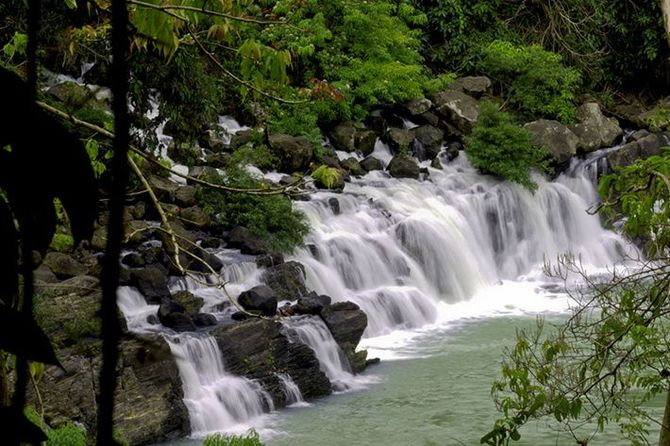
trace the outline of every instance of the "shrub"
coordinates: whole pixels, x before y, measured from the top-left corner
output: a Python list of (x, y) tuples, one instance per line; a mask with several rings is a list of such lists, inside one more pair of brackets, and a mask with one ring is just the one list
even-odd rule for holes
[(86, 446), (86, 429), (81, 426), (77, 426), (69, 422), (55, 429), (48, 426), (37, 412), (33, 406), (27, 406), (24, 411), (27, 418), (36, 425), (41, 427), (46, 434), (48, 439), (45, 446)]
[(342, 174), (340, 170), (336, 168), (329, 167), (325, 165), (320, 165), (311, 175), (317, 182), (329, 189), (333, 189), (342, 179)]
[(543, 149), (534, 147), (531, 143), (531, 136), (529, 132), (515, 124), (509, 114), (502, 111), (493, 103), (485, 101), (481, 103), (479, 119), (473, 130), (472, 135), (466, 139), (466, 152), (473, 166), (485, 174), (495, 175), (510, 181), (518, 183), (531, 190), (535, 190), (538, 186), (531, 180), (530, 169), (535, 168), (545, 171), (549, 170), (548, 153)]
[(564, 66), (560, 55), (547, 51), (536, 45), (528, 46), (518, 46), (506, 41), (497, 40), (483, 48), (480, 69), (497, 79), (503, 86), (502, 93), (511, 104), (524, 114), (533, 117), (540, 116), (558, 119), (566, 123), (574, 122), (576, 113), (574, 102), (576, 91), (580, 83), (581, 77), (579, 70)]
[(229, 435), (215, 434), (207, 436), (204, 441), (203, 446), (264, 446), (259, 437), (258, 433), (252, 429), (245, 435)]
[[(227, 193), (203, 187), (199, 187), (197, 195), (200, 205), (207, 214), (217, 223), (228, 229), (238, 226), (245, 226), (252, 234), (265, 240), (272, 250), (289, 252), (302, 242), (309, 229), (304, 220), (304, 215), (293, 208), (291, 200), (287, 197), (282, 195), (266, 195), (262, 196), (245, 193), (231, 192)], [(226, 172), (226, 185), (241, 188), (269, 188), (266, 184), (251, 177), (248, 172), (237, 166), (232, 166)], [(224, 183), (220, 177), (209, 177), (208, 181), (219, 184)]]

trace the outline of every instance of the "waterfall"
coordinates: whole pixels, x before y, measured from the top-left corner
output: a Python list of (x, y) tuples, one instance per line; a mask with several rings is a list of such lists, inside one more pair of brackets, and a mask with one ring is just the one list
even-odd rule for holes
[(333, 338), (331, 333), (321, 318), (312, 316), (302, 316), (283, 320), (283, 324), (289, 336), (309, 346), (315, 353), (320, 365), (320, 369), (325, 373), (334, 389), (338, 391), (348, 390), (354, 387), (356, 383), (356, 379), (352, 373), (349, 363), (341, 349)]
[[(242, 432), (249, 428), (254, 419), (258, 419), (263, 413), (274, 409), (271, 397), (257, 382), (245, 378), (232, 375), (226, 372), (217, 342), (213, 337), (205, 333), (175, 333), (159, 325), (153, 325), (147, 322), (147, 316), (156, 315), (159, 305), (148, 305), (142, 295), (133, 287), (120, 287), (117, 293), (118, 306), (123, 313), (130, 331), (137, 333), (157, 332), (161, 334), (168, 344), (176, 361), (182, 382), (185, 404), (189, 413), (192, 435), (200, 437), (212, 432), (229, 431)], [(182, 286), (196, 287), (192, 282), (181, 282)]]
[[(574, 160), (570, 168), (553, 183), (538, 175), (533, 176), (539, 188), (533, 193), (517, 185), (478, 174), (463, 155), (445, 166), (443, 170), (429, 168), (430, 182), (390, 178), (386, 172), (372, 172), (347, 184), (344, 194), (321, 192), (314, 194), (310, 201), (298, 203), (313, 228), (305, 247), (295, 254), (296, 259), (306, 266), (308, 286), (322, 294), (329, 294), (335, 301), (352, 300), (368, 314), (369, 323), (365, 337), (384, 335), (399, 329), (415, 328), (438, 321), (442, 314), (455, 304), (464, 302), (500, 283), (543, 277), (542, 266), (545, 261), (556, 261), (558, 256), (568, 253), (578, 256), (585, 268), (600, 269), (614, 265), (633, 249), (615, 233), (602, 228), (598, 217), (588, 213), (587, 209), (598, 201), (595, 184), (605, 150), (581, 160)], [(375, 151), (386, 156), (387, 147), (378, 141)]]
[(265, 411), (274, 409), (271, 397), (257, 382), (229, 374), (225, 371), (218, 346), (213, 337), (206, 335), (181, 334), (174, 336), (165, 336), (176, 359), (183, 385), (184, 401), (189, 412), (193, 436), (202, 436), (208, 433), (234, 429), (240, 426), (244, 429), (246, 423), (262, 415)]
[(280, 380), (284, 393), (286, 397), (286, 406), (299, 406), (308, 405), (304, 400), (301, 393), (299, 388), (292, 379), (289, 374), (285, 373), (278, 373), (274, 375)]

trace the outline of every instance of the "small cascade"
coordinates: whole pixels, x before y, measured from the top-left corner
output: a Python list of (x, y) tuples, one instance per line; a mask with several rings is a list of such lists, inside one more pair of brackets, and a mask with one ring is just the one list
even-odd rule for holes
[(202, 436), (210, 432), (230, 430), (240, 426), (244, 429), (245, 425), (255, 418), (259, 417), (266, 411), (274, 409), (272, 400), (268, 393), (257, 382), (229, 374), (225, 371), (218, 346), (213, 337), (205, 335), (182, 334), (175, 336), (165, 336), (176, 359), (183, 385), (185, 403), (189, 412), (193, 436)]
[(244, 431), (250, 427), (252, 422), (266, 412), (274, 410), (273, 402), (270, 396), (257, 382), (227, 373), (225, 369), (217, 342), (213, 337), (205, 333), (183, 333), (177, 334), (159, 324), (153, 325), (147, 321), (148, 316), (155, 315), (159, 305), (148, 305), (140, 292), (131, 287), (120, 287), (118, 291), (118, 305), (126, 319), (129, 330), (136, 333), (158, 332), (166, 340), (177, 363), (184, 393), (184, 402), (188, 410), (193, 436), (203, 436), (210, 432), (229, 431)]
[(315, 353), (320, 365), (320, 369), (325, 373), (335, 390), (340, 391), (348, 390), (354, 387), (356, 379), (352, 373), (349, 363), (341, 349), (333, 338), (331, 333), (321, 318), (312, 316), (302, 316), (283, 320), (282, 322), (287, 331), (289, 337), (294, 336), (301, 342), (309, 346)]
[(277, 373), (276, 376), (279, 380), (281, 382), (284, 393), (286, 397), (286, 406), (295, 405), (306, 405), (299, 388), (292, 379), (287, 373)]

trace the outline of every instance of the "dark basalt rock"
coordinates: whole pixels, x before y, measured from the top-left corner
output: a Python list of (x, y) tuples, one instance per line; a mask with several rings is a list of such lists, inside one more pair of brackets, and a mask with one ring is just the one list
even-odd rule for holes
[(244, 254), (253, 254), (251, 255), (266, 254), (268, 251), (268, 247), (266, 242), (260, 238), (252, 235), (248, 229), (240, 226), (231, 229), (228, 238), (228, 247), (239, 249)]
[(171, 297), (172, 301), (183, 308), (185, 312), (192, 313), (199, 313), (201, 309), (204, 304), (204, 299), (195, 296), (190, 292), (185, 290), (181, 290), (174, 293)]
[(331, 304), (332, 299), (326, 295), (318, 295), (314, 292), (310, 292), (307, 296), (300, 298), (292, 308), (295, 314), (319, 315), (324, 308)]
[(43, 264), (45, 265), (60, 279), (65, 279), (81, 275), (87, 274), (88, 270), (87, 268), (68, 254), (57, 252), (50, 252), (44, 257)]
[(274, 134), (269, 136), (268, 141), (270, 146), (281, 161), (283, 171), (288, 172), (303, 171), (308, 168), (313, 155), (313, 150), (312, 143), (305, 137), (298, 137), (282, 134)]
[(251, 311), (258, 311), (263, 315), (271, 317), (276, 315), (277, 307), (277, 297), (274, 291), (269, 287), (265, 285), (261, 285), (250, 289), (241, 293), (238, 299), (239, 304), (246, 310)]
[(335, 149), (350, 152), (355, 151), (355, 130), (352, 121), (348, 121), (339, 124), (332, 129), (329, 133), (330, 141)]
[(165, 326), (179, 332), (188, 331), (195, 331), (196, 327), (191, 317), (186, 312), (185, 308), (176, 303), (167, 301), (161, 304), (158, 311), (158, 317), (161, 323)]
[(307, 294), (307, 290), (305, 284), (305, 273), (303, 265), (295, 261), (291, 261), (267, 269), (262, 275), (260, 280), (272, 289), (280, 300), (294, 300)]
[(284, 263), (284, 258), (283, 254), (279, 253), (271, 253), (269, 254), (261, 255), (256, 258), (256, 265), (260, 268), (266, 268), (278, 265)]
[(395, 178), (405, 178), (418, 179), (420, 175), (420, 169), (417, 163), (413, 160), (404, 156), (398, 155), (393, 157), (393, 158), (389, 164), (387, 169), (390, 175)]
[(201, 327), (213, 326), (217, 325), (217, 320), (215, 316), (211, 314), (207, 313), (198, 313), (193, 315), (192, 314), (192, 319), (195, 325)]
[(211, 333), (218, 342), (227, 371), (253, 379), (258, 379), (271, 395), (277, 408), (285, 405), (285, 396), (282, 387), (276, 383), (275, 373), (288, 373), (299, 388), (304, 398), (308, 399), (331, 394), (331, 386), (329, 380), (321, 370), (313, 351), (302, 343), (291, 343), (281, 331), (281, 324), (272, 320), (252, 319), (246, 321), (226, 326), (217, 327)]
[(165, 298), (171, 296), (167, 284), (168, 280), (167, 271), (163, 268), (154, 265), (141, 269), (131, 271), (131, 282), (144, 296), (149, 303), (160, 303)]
[(360, 162), (362, 168), (369, 172), (376, 170), (383, 170), (383, 166), (382, 162), (378, 159), (372, 156), (367, 156), (364, 160)]

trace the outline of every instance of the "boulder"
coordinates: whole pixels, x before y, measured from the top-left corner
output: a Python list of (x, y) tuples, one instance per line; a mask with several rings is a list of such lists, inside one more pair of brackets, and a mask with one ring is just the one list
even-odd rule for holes
[(421, 161), (435, 158), (441, 150), (444, 140), (444, 132), (440, 129), (431, 125), (424, 125), (414, 129), (415, 143), (413, 146), (414, 150), (414, 155)]
[(191, 317), (186, 313), (186, 309), (180, 305), (174, 302), (165, 301), (160, 306), (158, 312), (158, 317), (160, 321), (164, 326), (172, 329), (178, 332), (191, 331), (195, 331), (196, 327)]
[(608, 118), (604, 116), (598, 103), (585, 103), (578, 109), (577, 116), (580, 122), (568, 127), (579, 139), (578, 149), (586, 153), (605, 147), (609, 147), (613, 145), (617, 139), (623, 135), (623, 131), (620, 127), (616, 118)]
[(443, 170), (443, 166), (438, 156), (431, 161), (431, 165), (430, 166), (435, 169), (442, 170)]
[[(182, 244), (191, 245), (196, 243), (197, 239), (196, 235), (192, 232), (186, 229), (181, 221), (170, 217), (169, 221), (170, 227), (177, 237), (177, 241), (181, 240)], [(170, 234), (166, 231), (158, 231), (157, 234), (162, 243), (164, 250), (170, 255), (175, 255), (175, 247)], [(164, 228), (164, 223), (160, 225)]]
[(176, 192), (180, 187), (179, 185), (166, 178), (155, 175), (150, 175), (148, 179), (149, 185), (150, 185), (159, 201), (169, 203), (173, 203)]
[(230, 149), (235, 150), (251, 141), (253, 137), (254, 132), (250, 128), (245, 130), (241, 130), (233, 134), (230, 141)]
[(187, 208), (182, 209), (180, 215), (186, 226), (195, 229), (202, 229), (207, 227), (211, 225), (211, 220), (209, 216), (198, 206), (192, 206)]
[(330, 197), (327, 201), (328, 205), (333, 213), (335, 215), (339, 215), (341, 212), (340, 204), (338, 198), (334, 197)]
[(532, 141), (534, 145), (543, 147), (548, 150), (556, 163), (561, 164), (567, 163), (577, 152), (577, 148), (580, 142), (579, 138), (566, 126), (557, 121), (542, 119), (525, 124), (523, 127), (531, 133)]
[(450, 85), (450, 89), (461, 91), (466, 94), (475, 98), (480, 98), (489, 92), (492, 86), (492, 82), (488, 77), (482, 76), (468, 76), (466, 77), (458, 78)]
[(133, 268), (137, 268), (142, 267), (146, 265), (146, 261), (142, 255), (136, 252), (131, 252), (122, 258), (121, 262), (129, 267)]
[(331, 332), (334, 339), (343, 350), (348, 359), (353, 371), (357, 373), (361, 371), (365, 368), (366, 363), (367, 351), (356, 352), (355, 350), (367, 326), (367, 316), (354, 302), (339, 302), (334, 304), (325, 306), (321, 312), (321, 317)]
[(41, 264), (33, 271), (34, 280), (39, 281), (45, 283), (55, 283), (60, 282), (56, 276), (45, 264)]
[(59, 279), (65, 279), (80, 275), (87, 274), (88, 270), (87, 268), (68, 254), (57, 252), (48, 252), (44, 259), (42, 264), (46, 265)]
[(133, 245), (138, 245), (150, 239), (153, 235), (153, 228), (146, 220), (132, 220), (124, 223), (124, 229), (125, 243)]
[(324, 308), (331, 304), (332, 299), (326, 295), (318, 295), (313, 291), (306, 296), (298, 299), (297, 304), (293, 306), (293, 310), (296, 314), (319, 315)]
[(281, 162), (281, 168), (286, 172), (303, 171), (308, 168), (313, 156), (313, 150), (312, 143), (306, 138), (301, 136), (297, 137), (283, 134), (271, 134), (268, 139), (269, 144), (273, 151), (279, 158)]
[(637, 116), (637, 121), (643, 126), (648, 128), (652, 131), (661, 131), (670, 128), (670, 97), (662, 98), (656, 103), (652, 109), (644, 111)]
[(184, 290), (173, 293), (171, 297), (172, 301), (184, 308), (185, 311), (189, 313), (199, 313), (201, 309), (204, 304), (204, 299), (194, 296), (191, 292)]
[(371, 154), (374, 150), (375, 143), (377, 138), (376, 134), (373, 130), (365, 129), (361, 129), (356, 131), (355, 136), (355, 148), (365, 156)]
[(209, 166), (195, 166), (189, 169), (189, 176), (194, 178), (206, 180), (208, 179), (217, 178), (221, 179), (221, 175), (216, 168)]
[(251, 312), (255, 312), (257, 311), (266, 316), (271, 317), (275, 316), (277, 311), (277, 296), (273, 290), (269, 286), (261, 285), (250, 289), (241, 293), (238, 299), (239, 304), (246, 310)]
[(361, 176), (365, 174), (365, 172), (356, 158), (350, 157), (340, 162), (342, 167), (346, 170), (352, 175)]
[(218, 323), (216, 318), (214, 315), (207, 313), (198, 313), (191, 316), (194, 323), (197, 327), (205, 327), (214, 326)]
[(339, 150), (347, 152), (353, 152), (355, 149), (355, 136), (356, 132), (353, 125), (353, 122), (349, 121), (336, 125), (329, 133), (330, 142), (336, 150)]
[(414, 160), (402, 155), (396, 155), (391, 160), (387, 168), (388, 171), (391, 176), (397, 178), (407, 178), (418, 179), (420, 175), (420, 169), (418, 165)]
[(238, 323), (217, 327), (210, 332), (217, 340), (227, 372), (258, 380), (270, 394), (277, 409), (287, 404), (283, 388), (276, 378), (276, 373), (288, 373), (300, 390), (305, 399), (320, 397), (331, 393), (331, 386), (327, 377), (320, 369), (319, 363), (312, 349), (299, 342), (292, 343), (282, 332), (282, 325), (275, 321), (259, 319), (251, 319)]
[(437, 107), (436, 112), (462, 134), (466, 135), (470, 134), (479, 116), (479, 105), (476, 99), (460, 91), (449, 90), (435, 95), (434, 102)]
[(203, 148), (208, 149), (214, 152), (221, 152), (226, 150), (226, 146), (224, 142), (223, 133), (222, 129), (218, 128), (214, 129), (210, 129), (205, 131), (198, 140), (199, 145)]
[(208, 274), (214, 272), (218, 273), (222, 269), (223, 265), (222, 261), (215, 255), (205, 250), (201, 249), (197, 249), (195, 253), (200, 259), (204, 260), (205, 264), (204, 264), (199, 260), (191, 259), (193, 260), (190, 264), (190, 268), (191, 270)]
[(448, 160), (451, 161), (459, 156), (460, 152), (460, 151), (464, 150), (464, 147), (462, 143), (458, 141), (452, 141), (447, 144), (447, 147), (446, 152)]
[(280, 300), (294, 300), (307, 294), (307, 290), (305, 284), (305, 271), (303, 265), (294, 261), (291, 261), (275, 266), (269, 268), (264, 271), (261, 276), (260, 281), (270, 287), (276, 294)]
[(661, 153), (661, 147), (664, 146), (662, 137), (656, 134), (647, 134), (644, 137), (642, 133), (637, 139), (624, 145), (619, 149), (612, 152), (608, 153), (606, 157), (609, 169), (612, 170), (630, 165), (639, 159), (645, 159), (653, 155), (657, 155)]
[(259, 254), (266, 254), (269, 249), (266, 242), (259, 237), (252, 235), (248, 229), (244, 227), (238, 226), (231, 230), (228, 237), (228, 247), (231, 248), (238, 249), (244, 254), (258, 255)]
[(196, 188), (193, 186), (179, 186), (176, 190), (174, 194), (175, 203), (181, 207), (188, 207), (196, 205), (197, 201), (196, 198)]
[(148, 302), (153, 303), (160, 303), (165, 298), (171, 296), (167, 285), (168, 279), (167, 272), (164, 268), (154, 265), (137, 270), (131, 271), (131, 282), (141, 292)]
[(367, 156), (365, 159), (360, 162), (361, 167), (367, 171), (370, 172), (376, 170), (383, 170), (383, 166), (382, 162), (378, 159), (372, 156)]
[(279, 253), (271, 253), (269, 254), (261, 255), (256, 257), (256, 265), (260, 268), (266, 268), (270, 267), (284, 263), (284, 258), (283, 254)]
[(411, 116), (417, 116), (422, 114), (428, 111), (432, 108), (433, 104), (429, 99), (423, 98), (421, 99), (413, 100), (403, 104), (403, 108), (405, 112)]
[(390, 128), (386, 134), (385, 137), (386, 142), (394, 149), (397, 151), (400, 151), (409, 149), (414, 139), (414, 135), (412, 131), (407, 129), (394, 128)]

